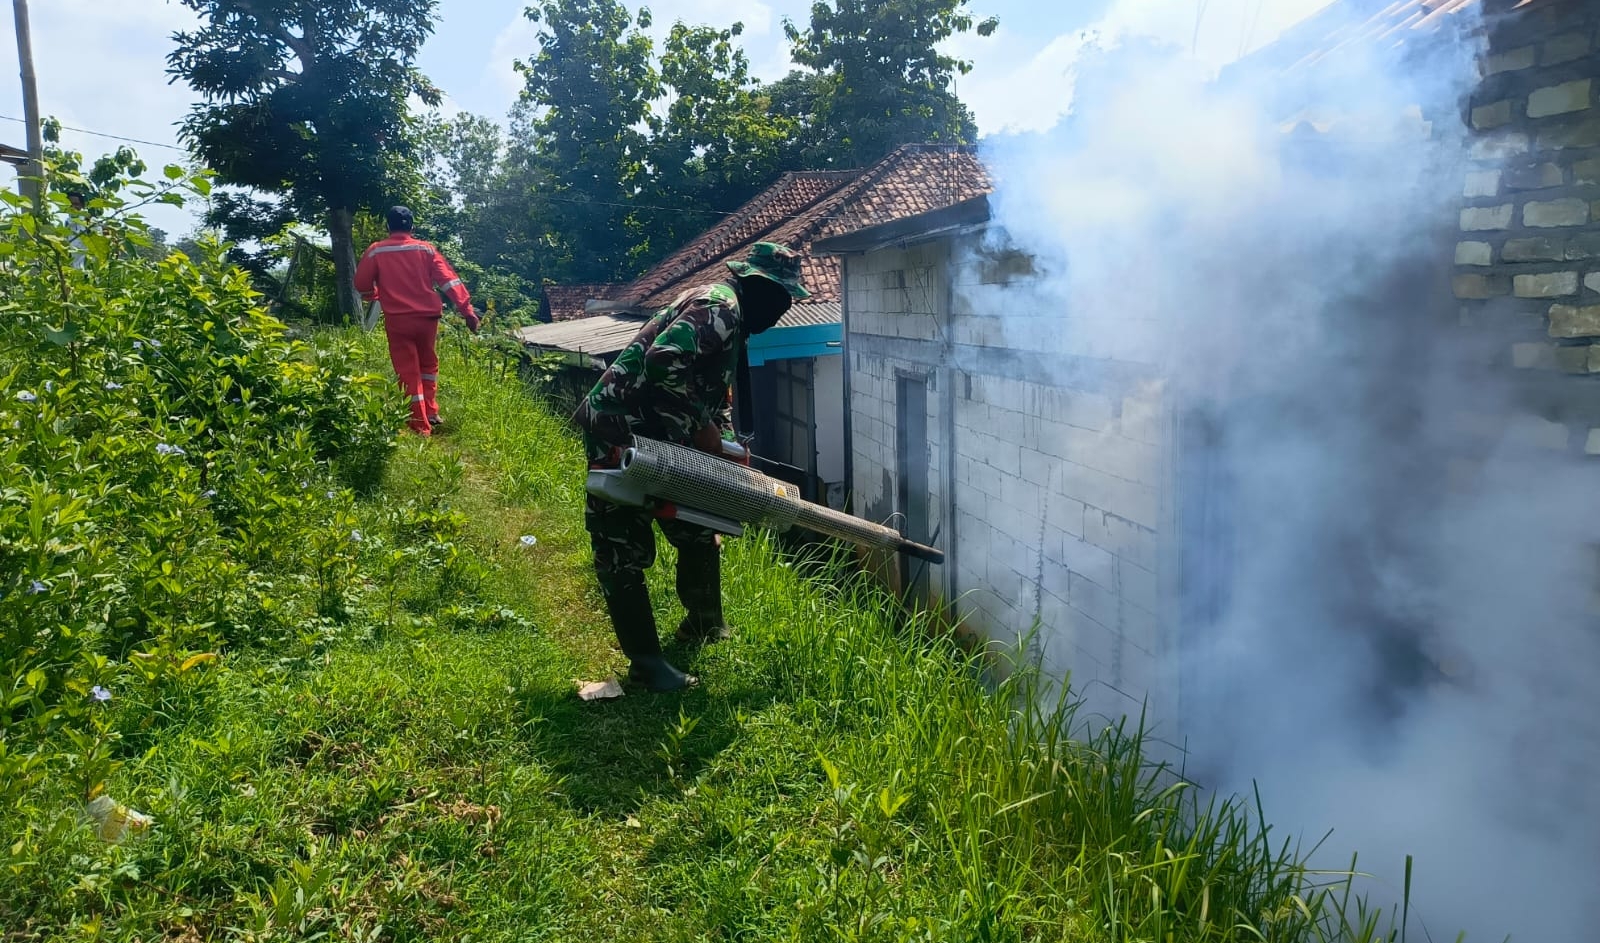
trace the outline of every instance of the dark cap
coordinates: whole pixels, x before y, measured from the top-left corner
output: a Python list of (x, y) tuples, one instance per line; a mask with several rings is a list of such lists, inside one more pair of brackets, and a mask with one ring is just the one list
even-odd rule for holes
[(414, 222), (411, 210), (403, 206), (394, 206), (387, 211), (386, 218), (389, 231), (394, 232), (408, 232), (412, 230)]

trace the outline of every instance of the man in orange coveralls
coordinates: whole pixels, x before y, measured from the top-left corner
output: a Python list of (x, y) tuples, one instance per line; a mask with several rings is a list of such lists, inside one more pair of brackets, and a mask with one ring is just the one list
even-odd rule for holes
[(480, 324), (462, 281), (434, 245), (412, 237), (413, 215), (408, 208), (396, 205), (387, 212), (389, 237), (370, 246), (356, 269), (355, 284), (365, 302), (380, 301), (392, 364), (410, 401), (409, 428), (423, 436), (431, 436), (432, 428), (442, 424), (436, 399), (438, 362), (436, 342), (443, 305), (437, 289), (442, 289), (474, 333)]

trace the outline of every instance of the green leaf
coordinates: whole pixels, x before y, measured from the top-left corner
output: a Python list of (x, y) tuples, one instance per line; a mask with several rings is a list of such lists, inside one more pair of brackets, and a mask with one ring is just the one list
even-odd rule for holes
[(59, 347), (65, 347), (77, 340), (80, 335), (80, 330), (76, 325), (69, 322), (59, 329), (46, 328), (44, 332), (46, 339), (52, 344)]
[(164, 175), (169, 180), (177, 180), (184, 176), (184, 170), (181, 166), (173, 164), (174, 165), (167, 165), (164, 169)]

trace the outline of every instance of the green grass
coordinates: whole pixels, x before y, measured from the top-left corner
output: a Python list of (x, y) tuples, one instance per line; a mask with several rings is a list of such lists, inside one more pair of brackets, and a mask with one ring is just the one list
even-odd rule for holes
[[(1144, 761), (1137, 730), (1114, 728), (1080, 739), (1070, 704), (1040, 703), (1027, 670), (993, 683), (976, 657), (929, 631), (842, 567), (802, 561), (760, 535), (729, 542), (725, 596), (737, 637), (700, 653), (670, 652), (704, 679), (692, 692), (592, 704), (575, 699), (576, 684), (623, 668), (598, 602), (582, 525), (582, 455), (575, 438), (512, 375), (449, 342), (440, 395), (449, 431), (429, 442), (405, 438), (380, 487), (357, 507), (370, 545), (362, 553), (378, 618), (311, 654), (286, 660), (273, 651), (233, 653), (188, 716), (172, 724), (109, 783), (111, 793), (156, 816), (156, 829), (119, 847), (98, 844), (65, 808), (36, 835), (54, 895), (0, 940), (738, 940), (1165, 941), (1385, 939), (1388, 914), (1369, 914), (1341, 875), (1310, 875), (1252, 807), (1207, 800)], [(677, 623), (666, 545), (651, 578), (662, 626)], [(381, 338), (364, 342), (372, 366), (382, 369)]]

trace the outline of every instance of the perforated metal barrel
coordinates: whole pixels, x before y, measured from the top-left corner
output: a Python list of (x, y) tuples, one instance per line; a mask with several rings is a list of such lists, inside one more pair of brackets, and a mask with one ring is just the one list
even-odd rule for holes
[(633, 447), (625, 452), (621, 462), (622, 477), (654, 497), (748, 524), (763, 524), (781, 531), (797, 526), (860, 545), (889, 550), (905, 549), (906, 541), (897, 531), (803, 500), (794, 486), (748, 468), (689, 448), (637, 437)]

